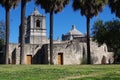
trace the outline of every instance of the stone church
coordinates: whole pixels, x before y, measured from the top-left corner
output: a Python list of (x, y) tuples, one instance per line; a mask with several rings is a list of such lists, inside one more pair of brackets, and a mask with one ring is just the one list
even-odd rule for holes
[[(36, 7), (32, 13), (31, 15), (26, 18), (25, 29), (25, 63), (28, 64), (49, 64), (50, 60), (50, 49), (49, 40), (46, 35), (46, 18), (44, 15), (40, 14)], [(85, 64), (87, 59), (86, 41), (86, 35), (82, 33), (76, 29), (75, 25), (72, 25), (72, 29), (67, 33), (62, 35), (62, 40), (58, 39), (59, 40), (54, 40), (53, 58), (53, 62), (56, 66), (57, 64), (64, 65), (68, 65), (81, 64)], [(113, 54), (112, 52), (108, 52), (107, 47), (106, 45), (98, 46), (98, 44), (96, 42), (92, 41), (92, 37), (90, 42), (91, 48), (91, 60), (93, 64), (102, 64), (103, 62), (103, 58), (105, 63), (113, 63)], [(9, 60), (10, 64), (20, 64), (20, 48), (19, 44), (10, 43), (12, 44), (9, 45)]]

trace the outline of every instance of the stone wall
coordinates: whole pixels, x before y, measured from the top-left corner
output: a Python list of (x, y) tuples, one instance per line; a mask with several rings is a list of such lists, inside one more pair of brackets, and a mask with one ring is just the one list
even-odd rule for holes
[[(61, 63), (59, 62), (63, 62), (61, 64), (65, 65), (83, 64), (86, 64), (87, 60), (87, 47), (85, 42), (73, 41), (68, 41), (62, 42), (64, 41), (60, 42), (60, 40), (57, 44), (57, 42), (54, 43), (53, 50), (53, 63), (55, 64), (59, 64)], [(32, 62), (30, 63), (35, 64), (49, 64), (50, 62), (50, 45), (48, 44), (25, 44), (25, 57), (25, 61), (27, 61), (27, 57), (26, 57), (27, 55), (31, 55), (32, 57)], [(91, 60), (92, 64), (102, 64), (113, 63), (114, 59), (113, 57), (113, 53), (112, 52), (108, 52), (107, 47), (105, 44), (101, 46), (98, 46), (98, 44), (92, 41), (91, 42)], [(20, 48), (19, 44), (10, 44), (9, 47), (10, 45), (9, 53), (10, 51), (9, 58), (9, 63), (16, 64), (20, 64)], [(60, 61), (60, 55), (62, 59)], [(27, 62), (26, 63), (27, 65)]]
[(9, 46), (9, 63), (12, 64), (19, 64), (20, 56), (20, 54), (19, 47), (20, 49), (19, 44), (10, 43)]
[[(71, 41), (65, 41), (67, 42), (63, 42), (59, 43), (61, 42), (57, 43), (54, 43), (53, 56), (53, 63), (55, 64), (59, 64), (58, 61), (58, 54), (61, 53), (63, 54), (63, 64), (65, 65), (82, 64), (86, 64), (87, 62), (87, 47), (85, 42)], [(112, 52), (108, 52), (107, 47), (105, 44), (101, 46), (97, 46), (99, 45), (95, 42), (91, 41), (91, 60), (92, 64), (103, 64), (103, 62), (102, 62), (104, 58), (102, 57), (105, 57), (105, 61), (104, 59), (105, 64), (112, 63), (113, 63), (114, 59), (113, 58), (113, 54)], [(48, 54), (48, 59), (50, 62), (49, 44), (48, 46), (48, 50), (47, 48)]]
[[(59, 64), (58, 61), (58, 55), (60, 52), (63, 56), (63, 65), (70, 65), (77, 64), (81, 64), (81, 62), (83, 55), (82, 56), (83, 50), (82, 43), (75, 42), (69, 41), (70, 42), (66, 42), (58, 43), (59, 44), (55, 43), (54, 45), (53, 54), (53, 63), (55, 64)], [(49, 44), (48, 46), (48, 60), (50, 61)]]
[[(28, 60), (26, 59), (27, 57), (25, 56), (30, 55), (32, 56), (32, 62), (30, 63), (35, 64), (37, 64), (43, 62), (39, 60), (41, 59), (40, 58), (42, 53), (41, 54), (41, 49), (42, 45), (34, 44), (25, 44), (25, 50), (24, 48), (25, 58), (26, 65), (28, 63), (26, 61)], [(20, 45), (18, 44), (9, 44), (9, 63), (12, 64), (20, 64)]]
[(95, 42), (91, 41), (91, 55), (92, 63), (95, 64), (103, 64), (103, 59), (106, 59), (104, 61), (106, 64), (110, 62), (108, 61), (112, 61), (109, 63), (113, 63), (113, 53), (112, 52), (108, 52), (107, 46), (104, 44), (100, 46)]

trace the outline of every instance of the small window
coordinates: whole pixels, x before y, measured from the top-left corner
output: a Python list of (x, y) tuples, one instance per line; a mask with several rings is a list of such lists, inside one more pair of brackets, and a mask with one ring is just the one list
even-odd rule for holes
[(37, 20), (36, 23), (36, 27), (40, 27), (40, 20)]

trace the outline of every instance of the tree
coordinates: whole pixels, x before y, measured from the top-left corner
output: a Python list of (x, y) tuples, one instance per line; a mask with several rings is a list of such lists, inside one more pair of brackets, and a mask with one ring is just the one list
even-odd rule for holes
[(109, 7), (111, 8), (111, 12), (116, 14), (116, 16), (120, 18), (120, 0), (109, 0)]
[(116, 64), (116, 62), (120, 56), (120, 52), (119, 54), (120, 50), (120, 35), (119, 37), (120, 33), (120, 21), (118, 20), (109, 21), (104, 23), (100, 20), (99, 20), (95, 22), (92, 31), (93, 29), (93, 37), (96, 42), (98, 42), (99, 45), (106, 44), (108, 47), (108, 49), (113, 51), (114, 53), (114, 61)]
[(0, 21), (0, 65), (2, 63), (3, 64), (5, 59), (3, 58), (5, 58), (3, 53), (3, 49), (5, 44), (5, 22), (4, 21)]
[(6, 36), (5, 49), (5, 54), (6, 60), (5, 58), (5, 63), (8, 64), (9, 52), (9, 33), (10, 35), (9, 31), (9, 27), (10, 21), (9, 23), (10, 15), (10, 10), (13, 6), (14, 9), (17, 5), (19, 1), (20, 0), (0, 0), (0, 4), (5, 8), (6, 14)]
[(98, 42), (98, 43), (100, 47), (103, 43), (104, 45), (104, 40), (107, 38), (105, 36), (107, 31), (102, 20), (99, 20), (95, 22), (92, 29), (92, 34), (93, 40)]
[(4, 21), (0, 21), (0, 52), (5, 42), (5, 25)]
[(20, 64), (25, 64), (25, 55), (24, 51), (25, 37), (25, 13), (26, 3), (31, 0), (21, 0), (21, 19), (20, 32), (20, 48), (21, 46), (20, 51)]
[(62, 10), (69, 2), (69, 0), (36, 0), (36, 4), (39, 5), (41, 5), (41, 8), (45, 9), (46, 14), (47, 13), (50, 13), (50, 64), (53, 64), (52, 56), (53, 52), (53, 21), (54, 13), (58, 13), (58, 12), (62, 11)]
[(76, 12), (76, 10), (80, 10), (81, 15), (85, 15), (87, 20), (86, 23), (87, 21), (87, 63), (90, 64), (91, 64), (91, 60), (90, 49), (90, 19), (95, 16), (98, 15), (99, 12), (102, 11), (102, 10), (104, 6), (107, 2), (107, 0), (74, 0), (73, 4), (73, 8)]

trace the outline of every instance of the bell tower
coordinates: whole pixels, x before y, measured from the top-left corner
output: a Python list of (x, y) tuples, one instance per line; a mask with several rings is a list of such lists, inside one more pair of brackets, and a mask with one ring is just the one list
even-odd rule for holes
[(25, 41), (26, 43), (35, 44), (41, 44), (46, 43), (47, 38), (46, 35), (46, 17), (39, 13), (38, 9), (36, 8), (35, 8), (31, 15), (27, 18), (27, 24), (26, 29), (25, 33), (26, 31), (25, 36)]

